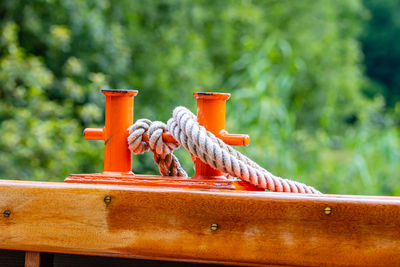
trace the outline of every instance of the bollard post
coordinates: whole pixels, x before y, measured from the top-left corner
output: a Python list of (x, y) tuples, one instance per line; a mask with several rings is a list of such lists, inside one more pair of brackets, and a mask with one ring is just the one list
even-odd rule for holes
[(132, 157), (128, 147), (127, 139), (129, 135), (128, 127), (133, 124), (134, 102), (134, 98), (139, 92), (135, 90), (130, 90), (111, 89), (107, 90), (101, 90), (106, 97), (106, 103), (105, 126), (102, 128), (86, 128), (83, 134), (85, 139), (104, 140), (105, 144), (104, 155), (104, 170), (103, 174), (118, 175), (126, 175), (133, 174), (131, 170), (132, 166)]
[[(199, 92), (193, 94), (197, 100), (197, 119), (199, 124), (203, 126), (217, 137), (222, 139), (227, 145), (237, 145), (246, 146), (249, 144), (250, 140), (249, 136), (245, 134), (229, 134), (225, 129), (226, 102), (230, 97), (229, 93)], [(223, 178), (223, 173), (220, 171), (213, 168), (199, 159), (194, 157), (195, 170), (195, 174), (193, 178), (199, 178), (203, 179), (214, 178)]]

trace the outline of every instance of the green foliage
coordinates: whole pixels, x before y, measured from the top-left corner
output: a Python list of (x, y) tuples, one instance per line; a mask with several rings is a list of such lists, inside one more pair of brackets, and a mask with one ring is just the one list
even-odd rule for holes
[(98, 154), (94, 151), (95, 147), (89, 143), (82, 143), (80, 139), (80, 126), (78, 121), (72, 117), (73, 103), (67, 98), (62, 104), (50, 100), (46, 92), (55, 81), (55, 76), (43, 63), (39, 58), (28, 54), (19, 45), (17, 35), (18, 28), (16, 24), (9, 22), (2, 27), (1, 43), (4, 53), (0, 62), (0, 81), (1, 87), (0, 94), (1, 98), (0, 107), (1, 138), (0, 143), (0, 172), (3, 177), (22, 179), (35, 179), (58, 180), (72, 170), (79, 169), (88, 171), (93, 170), (92, 164), (101, 164)]
[[(252, 137), (251, 145), (241, 150), (273, 173), (308, 183), (326, 192), (360, 194), (400, 194), (398, 182), (399, 136), (390, 114), (383, 114), (384, 101), (380, 94), (366, 100), (361, 91), (365, 79), (361, 70), (361, 51), (357, 39), (366, 13), (360, 1), (194, 1), (128, 1), (33, 0), (28, 2), (7, 1), (0, 3), (1, 24), (0, 64), (0, 176), (6, 178), (52, 180), (61, 180), (69, 173), (95, 172), (102, 170), (102, 143), (83, 140), (81, 134), (82, 128), (101, 126), (104, 122), (104, 97), (100, 92), (100, 88), (133, 88), (141, 90), (135, 101), (135, 117), (166, 121), (176, 105), (185, 105), (193, 110), (196, 101), (190, 94), (195, 91), (220, 91), (232, 93), (227, 112), (228, 121), (227, 129), (233, 132), (246, 132)], [(156, 168), (150, 155), (135, 157), (133, 166), (136, 172), (156, 173)], [(193, 169), (188, 154), (181, 148), (177, 153), (187, 170)]]

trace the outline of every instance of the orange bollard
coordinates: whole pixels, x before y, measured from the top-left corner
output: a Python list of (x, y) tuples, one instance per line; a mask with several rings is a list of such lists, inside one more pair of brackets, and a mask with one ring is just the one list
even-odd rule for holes
[[(249, 136), (244, 134), (229, 134), (225, 129), (226, 100), (230, 98), (230, 94), (228, 93), (199, 92), (193, 94), (197, 100), (197, 119), (199, 124), (203, 126), (217, 137), (222, 139), (227, 145), (242, 145), (246, 146), (249, 144), (250, 140)], [(222, 172), (213, 168), (199, 159), (194, 157), (195, 169), (195, 173), (194, 178), (200, 178), (204, 179), (215, 178), (222, 178), (223, 174)]]
[(105, 144), (104, 159), (104, 170), (103, 174), (118, 175), (127, 175), (132, 174), (132, 157), (127, 144), (127, 139), (129, 135), (128, 127), (133, 124), (134, 98), (137, 95), (138, 91), (134, 90), (101, 90), (106, 97), (106, 105), (105, 126), (102, 128), (88, 128), (84, 130), (84, 139), (104, 140)]

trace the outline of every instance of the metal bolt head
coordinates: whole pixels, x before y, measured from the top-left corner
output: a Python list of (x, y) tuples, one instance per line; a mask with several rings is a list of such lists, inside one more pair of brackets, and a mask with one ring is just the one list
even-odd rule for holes
[(9, 210), (5, 210), (7, 211), (4, 211), (3, 216), (5, 217), (9, 217), (11, 213)]
[(332, 212), (332, 208), (331, 207), (327, 207), (324, 209), (324, 212), (326, 215), (330, 215)]
[(111, 196), (107, 196), (104, 198), (104, 202), (107, 204), (109, 204), (111, 201)]
[(218, 224), (214, 223), (212, 223), (210, 228), (212, 231), (216, 231), (218, 228)]

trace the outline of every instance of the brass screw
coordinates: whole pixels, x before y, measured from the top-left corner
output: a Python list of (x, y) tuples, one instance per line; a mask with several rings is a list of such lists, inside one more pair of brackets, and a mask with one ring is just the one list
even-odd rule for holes
[(107, 196), (104, 198), (104, 202), (107, 204), (109, 204), (111, 201), (111, 196)]
[(212, 231), (216, 231), (218, 228), (218, 224), (214, 223), (212, 223), (210, 228), (211, 228)]
[(9, 210), (5, 210), (7, 211), (4, 211), (3, 215), (5, 216), (3, 217), (9, 217), (11, 212)]
[(324, 209), (324, 212), (326, 215), (330, 215), (332, 212), (332, 208), (331, 207), (327, 207)]

